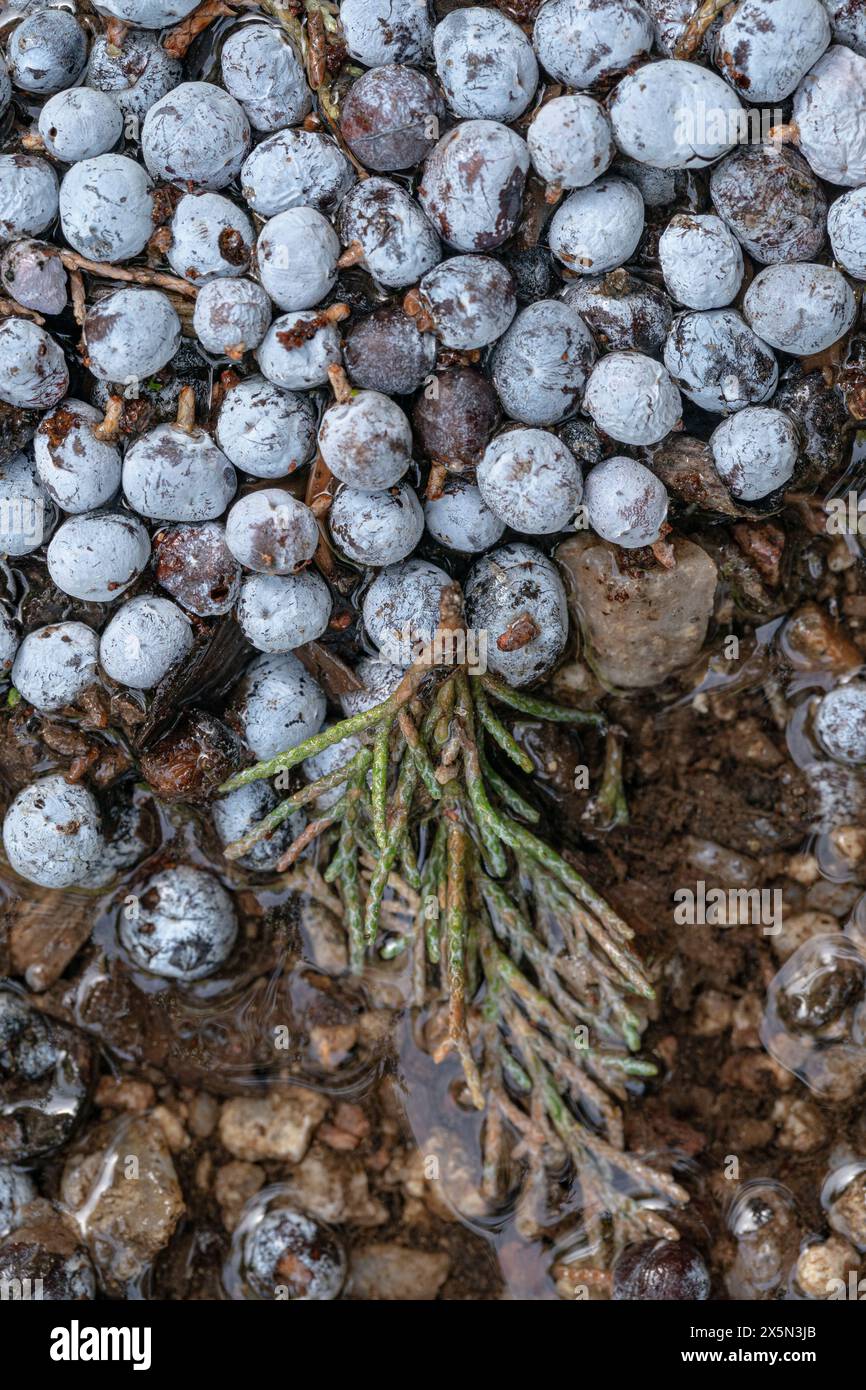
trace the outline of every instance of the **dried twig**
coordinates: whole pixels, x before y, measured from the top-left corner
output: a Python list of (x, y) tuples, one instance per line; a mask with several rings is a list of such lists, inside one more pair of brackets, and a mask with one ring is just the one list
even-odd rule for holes
[(106, 263), (94, 262), (70, 250), (62, 250), (59, 254), (64, 265), (70, 272), (83, 271), (94, 275), (127, 283), (134, 283), (164, 289), (192, 299), (196, 298), (198, 291), (194, 286), (177, 277), (143, 267), (128, 268)]

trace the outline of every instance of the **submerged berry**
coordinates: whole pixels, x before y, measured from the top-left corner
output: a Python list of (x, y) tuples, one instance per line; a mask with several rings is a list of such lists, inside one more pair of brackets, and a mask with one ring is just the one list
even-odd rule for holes
[(473, 554), (484, 552), (499, 541), (506, 528), (505, 522), (488, 506), (480, 490), (465, 477), (451, 476), (446, 479), (440, 495), (425, 502), (424, 515), (428, 532), (441, 544), (460, 553)]
[(124, 115), (140, 120), (154, 104), (180, 83), (183, 70), (181, 62), (167, 53), (156, 35), (145, 30), (135, 30), (126, 34), (120, 51), (103, 35), (97, 35), (92, 44), (85, 80), (88, 87), (109, 94)]
[(243, 109), (228, 92), (206, 82), (186, 82), (176, 87), (149, 108), (142, 127), (142, 151), (146, 165), (153, 177), (185, 187), (190, 185), (207, 190), (218, 190), (229, 184), (239, 173), (250, 145), (250, 126)]
[(242, 734), (253, 755), (260, 759), (270, 758), (283, 751), (299, 745), (319, 731), (324, 721), (326, 710), (325, 696), (316, 682), (292, 653), (261, 655), (250, 663), (240, 687), (236, 712)]
[(771, 349), (731, 308), (709, 311), (684, 312), (675, 319), (664, 348), (664, 363), (682, 393), (695, 404), (711, 412), (723, 414), (765, 401), (773, 394), (778, 380), (778, 365)]
[(276, 488), (265, 488), (245, 495), (231, 507), (226, 520), (226, 545), (242, 566), (263, 574), (291, 574), (311, 560), (319, 541), (318, 527), (312, 511), (289, 492)]
[(192, 866), (181, 864), (154, 874), (120, 914), (120, 938), (133, 963), (150, 974), (184, 983), (194, 982), (212, 975), (229, 960), (237, 937), (237, 920), (231, 897), (212, 874)]
[(201, 346), (210, 353), (235, 359), (260, 347), (271, 321), (272, 307), (267, 293), (257, 282), (243, 278), (236, 279), (214, 278), (203, 286), (196, 299), (193, 326)]
[(59, 202), (61, 222), (65, 238), (76, 251), (92, 260), (114, 263), (136, 256), (143, 250), (153, 232), (154, 203), (152, 183), (145, 170), (133, 160), (121, 155), (105, 154), (76, 164), (65, 176), (60, 189)]
[(339, 1296), (346, 1274), (346, 1255), (336, 1235), (321, 1221), (295, 1208), (290, 1190), (276, 1185), (265, 1189), (250, 1201), (242, 1214), (233, 1238), (231, 1258), (226, 1262), (223, 1279), (230, 1298), (258, 1301), (331, 1301)]
[(61, 92), (49, 99), (40, 112), (38, 127), (48, 153), (62, 162), (69, 164), (103, 155), (115, 147), (123, 134), (123, 115), (116, 101), (106, 93), (87, 87), (78, 87)]
[(319, 303), (335, 284), (339, 244), (336, 234), (327, 219), (313, 208), (296, 207), (278, 214), (266, 223), (258, 239), (256, 251), (260, 280), (271, 298), (284, 310), (298, 310), (311, 307)]
[[(308, 783), (312, 783), (329, 774), (348, 766), (361, 749), (360, 740), (354, 735), (350, 735), (338, 743), (326, 748), (304, 760), (302, 770)], [(339, 802), (346, 791), (347, 785), (345, 782), (320, 793), (315, 799), (314, 805), (318, 813), (324, 813)]]
[(403, 676), (403, 670), (377, 657), (361, 657), (354, 668), (354, 675), (360, 683), (360, 688), (347, 691), (340, 696), (340, 704), (345, 717), (365, 711), (386, 700), (399, 684)]
[(555, 189), (569, 189), (585, 187), (603, 174), (612, 161), (615, 151), (610, 122), (601, 104), (581, 93), (552, 98), (540, 108), (528, 129), (526, 138), (532, 164), (539, 176)]
[(280, 130), (256, 146), (245, 160), (240, 177), (241, 189), (244, 198), (252, 210), (264, 217), (270, 217), (296, 207), (309, 207), (328, 213), (334, 210), (355, 181), (355, 173), (350, 162), (332, 139), (322, 133), (296, 129)]
[(76, 83), (83, 72), (87, 59), (87, 40), (84, 30), (73, 15), (64, 10), (45, 8), (24, 18), (13, 31), (7, 45), (6, 56), (13, 84), (24, 92), (38, 96), (55, 93)]
[[(428, 320), (443, 346), (464, 351), (487, 346), (501, 336), (513, 318), (517, 306), (512, 277), (500, 262), (486, 256), (454, 256), (442, 262), (423, 277), (417, 291), (417, 300), (424, 320)], [(412, 303), (407, 296), (407, 306)]]
[(431, 640), (439, 624), (441, 591), (450, 583), (449, 576), (440, 568), (426, 561), (415, 558), (383, 570), (371, 584), (363, 601), (363, 620), (367, 632), (385, 661), (401, 668), (409, 667), (422, 646)]
[(739, 291), (744, 271), (742, 253), (736, 239), (719, 218), (709, 215), (679, 215), (672, 218), (659, 241), (659, 258), (668, 291), (674, 300), (692, 309), (710, 309), (730, 304)]
[(0, 242), (12, 241), (20, 237), (38, 235), (48, 228), (57, 215), (59, 194), (57, 176), (49, 163), (38, 157), (21, 154), (0, 154)]
[(800, 81), (822, 54), (830, 42), (830, 22), (822, 0), (742, 0), (725, 18), (715, 37), (715, 60), (719, 69), (735, 89), (751, 103), (782, 101), (793, 93)]
[(371, 178), (354, 185), (341, 205), (337, 224), (341, 239), (351, 255), (379, 282), (389, 288), (402, 288), (412, 283), (440, 261), (441, 249), (436, 231), (413, 198), (397, 184), (383, 178)]
[(59, 527), (48, 547), (46, 559), (49, 573), (55, 585), (65, 593), (85, 601), (108, 602), (117, 598), (141, 573), (150, 558), (150, 543), (147, 531), (138, 519), (129, 513), (99, 511), (71, 517)]
[(176, 352), (181, 340), (180, 320), (168, 297), (160, 291), (135, 287), (114, 291), (89, 309), (85, 320), (84, 331), (90, 372), (102, 381), (135, 384), (160, 371)]
[(16, 317), (8, 317), (0, 322), (0, 401), (25, 409), (49, 409), (65, 395), (69, 384), (69, 375), (63, 352), (56, 340), (42, 328), (29, 320)]
[[(276, 807), (280, 798), (267, 780), (245, 785), (213, 802), (211, 809), (214, 826), (221, 843), (225, 846), (239, 839)], [(303, 828), (301, 816), (296, 815), (289, 818), (268, 837), (254, 845), (251, 850), (237, 861), (242, 866), (255, 872), (267, 872), (273, 869), (292, 840)]]
[(840, 685), (822, 697), (815, 719), (815, 731), (825, 751), (837, 761), (851, 765), (866, 764), (866, 683), (853, 681), (847, 684)]
[(157, 581), (184, 609), (201, 617), (217, 616), (228, 612), (235, 604), (240, 588), (240, 568), (225, 544), (225, 528), (214, 520), (198, 524), (182, 524), (158, 533), (154, 541)]
[(609, 113), (617, 146), (626, 155), (644, 164), (661, 169), (701, 168), (715, 161), (738, 141), (743, 113), (738, 97), (719, 76), (693, 63), (666, 59), (645, 66), (619, 83), (610, 99)]
[(791, 260), (808, 260), (817, 254), (824, 242), (827, 213), (827, 201), (820, 184), (803, 157), (788, 146), (769, 143), (741, 148), (733, 152), (717, 165), (710, 178), (710, 191), (714, 207), (751, 257), (765, 264)]
[(405, 414), (389, 397), (374, 391), (358, 391), (346, 401), (332, 405), (324, 414), (318, 433), (319, 449), (328, 467), (338, 480), (351, 486), (372, 491), (385, 489), (399, 482), (409, 466), (412, 446), (412, 431)]
[(228, 199), (214, 192), (185, 195), (179, 202), (170, 224), (171, 240), (167, 253), (169, 263), (176, 274), (198, 285), (218, 277), (240, 276), (248, 270), (254, 243), (254, 232), (251, 220)]
[(250, 24), (242, 26), (231, 33), (222, 48), (221, 59), (222, 78), (227, 91), (242, 105), (253, 128), (260, 131), (270, 132), (295, 124), (303, 119), (312, 108), (312, 94), (307, 84), (303, 64), (294, 44), (285, 32), (272, 25)]
[(669, 1240), (659, 1239), (628, 1246), (618, 1258), (614, 1267), (614, 1300), (661, 1301), (701, 1301), (709, 1298), (711, 1287), (710, 1277), (704, 1260), (692, 1244), (685, 1240)]
[[(7, 987), (0, 991), (0, 1158), (24, 1164), (56, 1150), (72, 1136), (87, 1103), (93, 1067), (90, 1050), (84, 1036), (31, 1006), (22, 994)], [(39, 820), (54, 792), (47, 784), (64, 782), (62, 778), (46, 778), (21, 794), (28, 797), (38, 788), (43, 788), (32, 800), (35, 817)], [(76, 811), (93, 801), (85, 790), (65, 786), (72, 794), (69, 804), (56, 803), (53, 808), (63, 816), (73, 805)], [(48, 1293), (54, 1274), (50, 1261), (43, 1260), (34, 1273), (46, 1276), (44, 1293)], [(0, 1269), (5, 1273), (7, 1256), (14, 1255), (15, 1232), (0, 1250)], [(50, 852), (52, 836), (48, 835), (43, 846)]]

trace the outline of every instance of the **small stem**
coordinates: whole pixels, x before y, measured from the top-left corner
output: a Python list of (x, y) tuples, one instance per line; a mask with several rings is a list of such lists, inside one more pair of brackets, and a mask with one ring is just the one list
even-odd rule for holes
[(799, 143), (800, 134), (798, 125), (794, 122), (780, 124), (771, 128), (769, 132), (769, 140), (773, 143)]
[(83, 329), (85, 323), (87, 310), (86, 303), (86, 290), (81, 270), (73, 268), (68, 268), (73, 315), (78, 326)]
[(431, 466), (425, 493), (426, 499), (432, 501), (437, 500), (442, 497), (447, 477), (447, 469), (444, 463), (434, 461)]
[(0, 300), (0, 317), (18, 317), (27, 319), (41, 326), (45, 323), (45, 318), (34, 311), (19, 304), (12, 298)]
[(363, 261), (365, 252), (360, 241), (353, 240), (339, 258), (336, 263), (338, 269), (346, 269), (354, 266)]
[(690, 59), (702, 43), (705, 35), (717, 17), (728, 4), (730, 0), (703, 0), (691, 18), (674, 50), (674, 56), (677, 60)]
[(196, 402), (194, 388), (186, 384), (181, 390), (179, 394), (177, 412), (175, 424), (177, 428), (189, 435), (194, 435), (196, 431)]
[(219, 17), (232, 15), (234, 10), (220, 0), (202, 0), (201, 4), (179, 24), (166, 35), (161, 44), (170, 57), (181, 59), (185, 57), (194, 39), (214, 22)]
[(111, 395), (106, 404), (103, 420), (92, 427), (92, 433), (94, 437), (103, 442), (114, 443), (119, 437), (123, 417), (124, 405), (122, 397), (115, 395)]
[(413, 288), (404, 296), (403, 307), (404, 313), (415, 320), (416, 327), (420, 333), (429, 333), (435, 331), (435, 320), (423, 302), (420, 292), (417, 288)]
[(338, 364), (332, 364), (328, 369), (328, 377), (337, 404), (347, 403), (352, 398), (353, 389), (344, 368)]

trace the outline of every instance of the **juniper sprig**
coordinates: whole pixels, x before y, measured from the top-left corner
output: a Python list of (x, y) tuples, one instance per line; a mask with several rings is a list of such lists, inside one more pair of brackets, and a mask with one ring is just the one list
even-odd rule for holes
[[(686, 1193), (667, 1175), (625, 1151), (621, 1109), (627, 1081), (653, 1075), (654, 1065), (639, 1055), (644, 1019), (639, 1009), (655, 992), (632, 946), (633, 931), (573, 865), (538, 833), (539, 813), (493, 760), (531, 774), (534, 765), (505, 721), (511, 711), (534, 720), (592, 727), (608, 736), (605, 768), (597, 806), (611, 824), (624, 818), (621, 736), (596, 712), (561, 707), (533, 694), (512, 689), (489, 673), (473, 674), (454, 655), (462, 646), (444, 640), (462, 625), (462, 597), (456, 584), (444, 592), (438, 631), (387, 699), (324, 730), (300, 745), (242, 771), (223, 785), (223, 792), (290, 770), (306, 759), (353, 736), (363, 744), (349, 762), (286, 797), (265, 819), (225, 850), (229, 859), (240, 858), (302, 805), (314, 807), (320, 794), (343, 787), (339, 801), (311, 822), (280, 861), (286, 866), (318, 838), (324, 882), (335, 886), (342, 903), (352, 972), (360, 974), (370, 951), (387, 959), (409, 951), (414, 1004), (422, 1006), (431, 987), (440, 989), (447, 1006), (447, 1032), (434, 1060), (454, 1051), (460, 1059), (471, 1104), (485, 1110), (483, 1183), (487, 1197), (498, 1199), (506, 1133), (516, 1133), (532, 1169), (569, 1157), (579, 1174), (588, 1227), (607, 1219), (622, 1234), (677, 1234), (666, 1220), (642, 1199), (680, 1203)], [(389, 911), (397, 881), (414, 906), (411, 918)]]

